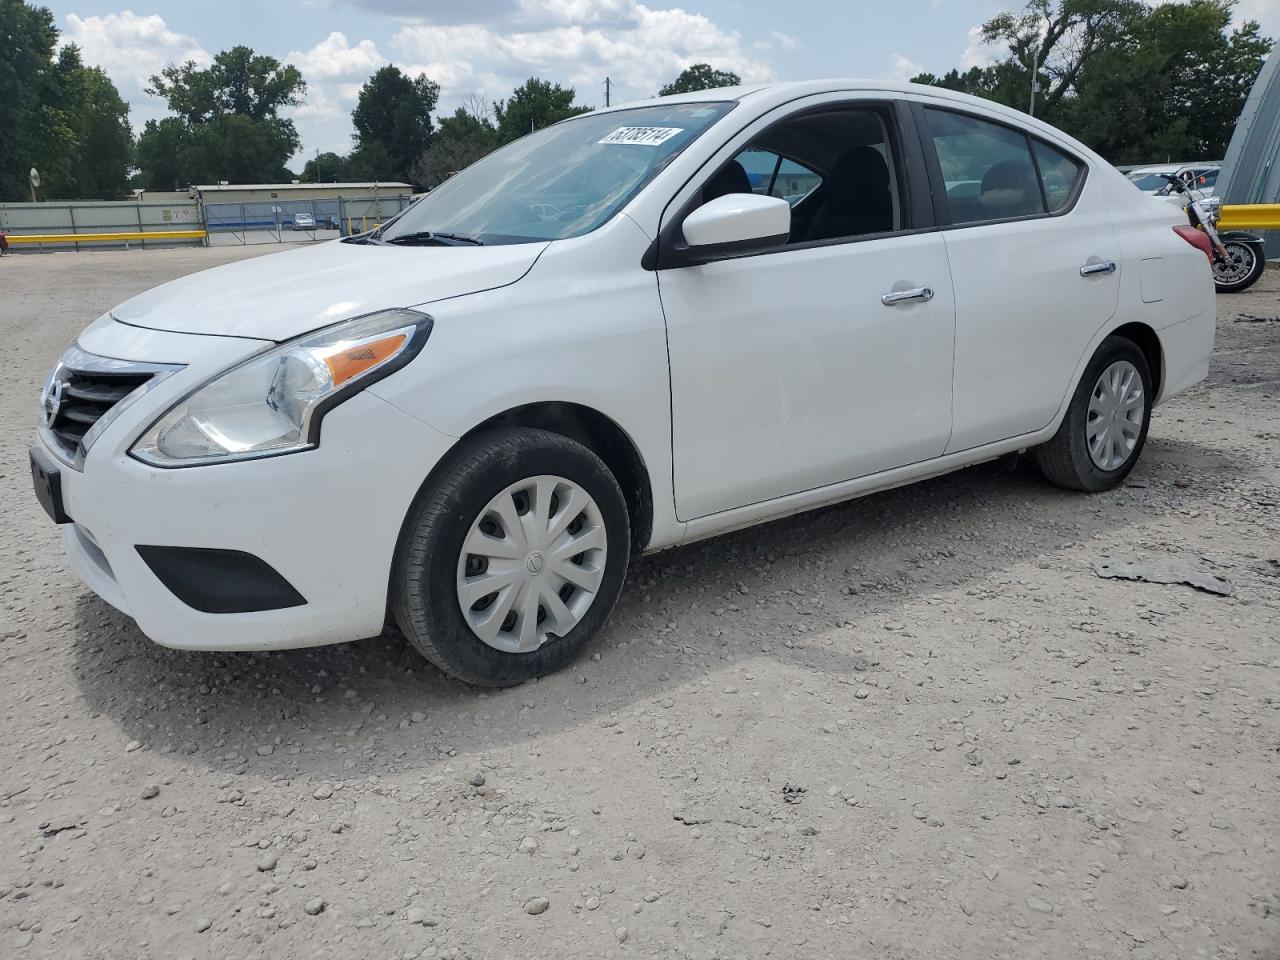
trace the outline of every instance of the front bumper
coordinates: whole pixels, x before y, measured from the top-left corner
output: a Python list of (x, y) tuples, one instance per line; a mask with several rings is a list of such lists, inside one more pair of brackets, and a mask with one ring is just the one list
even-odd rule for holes
[[(62, 499), (71, 522), (62, 528), (67, 555), (79, 575), (101, 598), (134, 618), (145, 635), (165, 646), (206, 650), (267, 650), (319, 645), (378, 634), (384, 623), (391, 563), (401, 526), (421, 483), (454, 441), (368, 392), (358, 393), (326, 415), (316, 450), (242, 462), (174, 469), (153, 468), (126, 455), (133, 440), (174, 401), (218, 370), (264, 347), (262, 342), (126, 329), (119, 345), (133, 359), (185, 363), (187, 367), (133, 405), (106, 430), (85, 457), (82, 470), (62, 469)], [(306, 601), (298, 606), (245, 613), (205, 613), (178, 599), (137, 552), (138, 545), (239, 551), (256, 556), (280, 574)], [(111, 355), (111, 330), (95, 326), (96, 336), (80, 338), (86, 350)]]

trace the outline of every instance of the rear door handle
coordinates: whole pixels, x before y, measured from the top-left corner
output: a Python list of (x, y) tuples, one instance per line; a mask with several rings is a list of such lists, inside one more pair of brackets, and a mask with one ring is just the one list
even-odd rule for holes
[(1080, 268), (1079, 272), (1082, 277), (1086, 277), (1096, 275), (1111, 274), (1116, 271), (1118, 265), (1113, 261), (1099, 261), (1088, 263)]
[(911, 289), (891, 292), (883, 295), (881, 299), (883, 305), (888, 306), (917, 301), (924, 302), (932, 300), (934, 296), (934, 289), (927, 287), (922, 287)]

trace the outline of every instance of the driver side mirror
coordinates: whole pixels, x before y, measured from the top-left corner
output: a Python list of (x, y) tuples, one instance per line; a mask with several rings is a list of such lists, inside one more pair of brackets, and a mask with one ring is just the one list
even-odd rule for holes
[(700, 206), (686, 217), (681, 226), (684, 238), (696, 260), (701, 261), (729, 255), (755, 252), (785, 243), (789, 236), (791, 224), (791, 206), (786, 200), (752, 193), (734, 193), (718, 197)]

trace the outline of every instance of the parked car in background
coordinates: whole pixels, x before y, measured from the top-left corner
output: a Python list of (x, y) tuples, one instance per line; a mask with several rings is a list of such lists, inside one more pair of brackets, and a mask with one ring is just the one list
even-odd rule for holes
[(317, 226), (316, 220), (312, 214), (308, 213), (298, 213), (293, 217), (292, 230), (315, 230)]
[(1194, 180), (1192, 186), (1206, 196), (1213, 196), (1217, 179), (1221, 169), (1219, 165), (1199, 164), (1166, 164), (1138, 168), (1128, 172), (1127, 176), (1142, 192), (1155, 196), (1170, 196), (1169, 176), (1177, 176), (1188, 182)]
[(1216, 320), (1209, 262), (1179, 209), (1143, 198), (1110, 164), (1059, 130), (1007, 107), (939, 88), (875, 81), (815, 81), (708, 90), (584, 114), (532, 133), (464, 169), (378, 231), (186, 276), (127, 301), (89, 325), (56, 365), (43, 391), (32, 479), (81, 578), (161, 644), (190, 649), (259, 650), (324, 644), (377, 634), (389, 615), (424, 656), (451, 675), (477, 685), (507, 686), (565, 667), (607, 622), (633, 557), (1026, 450), (1050, 481), (1076, 491), (1103, 491), (1122, 483), (1142, 453), (1153, 407), (1206, 376)]

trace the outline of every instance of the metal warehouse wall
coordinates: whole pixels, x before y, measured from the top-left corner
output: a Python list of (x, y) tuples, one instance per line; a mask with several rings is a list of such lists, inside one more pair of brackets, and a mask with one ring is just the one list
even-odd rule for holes
[[(1253, 87), (1232, 138), (1217, 185), (1217, 194), (1230, 204), (1280, 203), (1280, 46), (1270, 55)], [(1280, 257), (1280, 231), (1265, 232), (1268, 257)]]
[[(103, 233), (132, 231), (155, 232), (201, 228), (198, 206), (193, 201), (161, 203), (121, 201), (54, 202), (0, 204), (0, 230), (11, 236), (37, 234)], [(72, 242), (40, 246), (52, 249), (69, 249), (76, 245)], [(124, 246), (124, 242), (116, 243), (95, 242), (92, 246), (98, 248)], [(166, 240), (149, 243), (197, 243), (201, 241)]]

